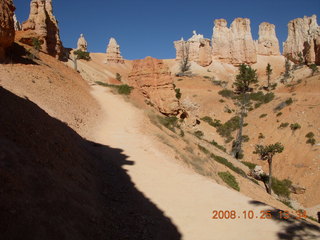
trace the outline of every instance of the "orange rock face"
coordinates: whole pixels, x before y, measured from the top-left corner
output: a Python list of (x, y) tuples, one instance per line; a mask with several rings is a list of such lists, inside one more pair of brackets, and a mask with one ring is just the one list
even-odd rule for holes
[(5, 49), (8, 47), (13, 43), (15, 34), (14, 25), (14, 21), (13, 19), (15, 7), (14, 6), (12, 0), (0, 0), (0, 61), (3, 61), (5, 57)]
[(307, 63), (315, 63), (320, 66), (320, 28), (317, 23), (317, 18), (315, 14), (311, 17), (298, 18), (289, 22), (288, 27), (288, 37), (284, 45), (284, 50), (283, 55), (287, 57), (294, 62), (299, 62), (299, 54), (302, 54), (303, 60)]
[(30, 4), (30, 14), (28, 20), (22, 24), (22, 29), (24, 32), (20, 39), (23, 43), (30, 44), (30, 39), (34, 38), (38, 38), (42, 43), (42, 51), (52, 56), (59, 58), (62, 56), (63, 48), (59, 33), (58, 23), (53, 13), (52, 4), (52, 0), (32, 0)]
[(177, 115), (179, 111), (179, 102), (175, 95), (173, 80), (171, 76), (168, 68), (163, 61), (150, 57), (146, 57), (145, 59), (139, 60), (134, 60), (133, 64), (133, 68), (128, 78), (129, 84), (139, 90), (150, 103), (160, 112), (167, 115)]

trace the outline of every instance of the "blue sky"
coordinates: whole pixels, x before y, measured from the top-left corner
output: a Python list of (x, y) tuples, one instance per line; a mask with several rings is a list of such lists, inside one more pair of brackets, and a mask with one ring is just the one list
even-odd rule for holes
[[(221, 0), (217, 1), (213, 0), (109, 0), (66, 0), (53, 0), (54, 14), (59, 22), (61, 38), (65, 47), (76, 47), (76, 43), (80, 33), (84, 34), (89, 46), (89, 52), (105, 52), (109, 37), (115, 37), (121, 48), (122, 55), (127, 59), (139, 59), (150, 56), (162, 59), (175, 57), (174, 40), (179, 40), (182, 36), (186, 39), (190, 38), (193, 30), (211, 39), (214, 19), (223, 18), (227, 20), (229, 25), (235, 17), (250, 17), (252, 34), (254, 39), (258, 39), (258, 27), (260, 23), (265, 21), (276, 25), (276, 32), (281, 46), (287, 37), (287, 24), (291, 19), (315, 14), (320, 15), (320, 0)], [(28, 18), (30, 0), (14, 0), (18, 20), (22, 22)]]

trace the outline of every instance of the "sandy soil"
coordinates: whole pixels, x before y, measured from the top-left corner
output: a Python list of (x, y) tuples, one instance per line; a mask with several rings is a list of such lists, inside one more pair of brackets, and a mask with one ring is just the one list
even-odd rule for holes
[[(120, 96), (114, 95), (109, 90), (99, 86), (94, 86), (92, 93), (100, 104), (104, 115), (100, 124), (96, 129), (94, 138), (97, 142), (121, 149), (134, 164), (124, 167), (137, 188), (170, 218), (177, 227), (185, 240), (232, 239), (256, 239), (259, 235), (266, 239), (296, 239), (304, 233), (304, 239), (317, 239), (320, 235), (320, 231), (315, 226), (313, 230), (318, 232), (311, 233), (313, 227), (304, 227), (305, 222), (293, 221), (279, 221), (275, 216), (272, 220), (255, 218), (250, 220), (243, 218), (243, 211), (253, 211), (258, 218), (261, 210), (267, 209), (272, 211), (276, 216), (278, 211), (271, 207), (248, 198), (237, 192), (224, 187), (181, 166), (155, 146), (153, 137), (141, 133), (145, 123), (143, 111), (135, 108)], [(240, 218), (232, 220), (220, 219), (212, 219), (213, 210), (235, 210)]]

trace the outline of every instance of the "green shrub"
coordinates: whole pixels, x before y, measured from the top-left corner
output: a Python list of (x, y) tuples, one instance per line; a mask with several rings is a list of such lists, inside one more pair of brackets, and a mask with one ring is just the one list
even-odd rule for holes
[(266, 137), (261, 133), (259, 133), (258, 139), (264, 139)]
[(270, 92), (265, 94), (262, 92), (261, 91), (254, 93), (250, 93), (249, 96), (249, 100), (255, 101), (261, 103), (261, 104), (265, 104), (271, 102), (274, 98), (275, 97), (274, 93)]
[(236, 180), (236, 179), (231, 173), (227, 172), (218, 172), (219, 177), (229, 186), (234, 189), (238, 191), (240, 191), (240, 188), (237, 181)]
[(216, 119), (213, 120), (211, 117), (207, 116), (204, 117), (200, 119), (205, 122), (206, 122), (210, 125), (214, 127), (218, 127), (221, 126), (221, 121)]
[(316, 141), (315, 138), (309, 138), (306, 142), (307, 144), (311, 144), (312, 146), (315, 145)]
[(230, 162), (226, 159), (220, 156), (214, 155), (216, 154), (211, 153), (210, 157), (219, 163), (224, 165), (233, 171), (239, 174), (244, 177), (246, 177), (246, 173), (241, 169), (235, 166)]
[(201, 138), (205, 135), (204, 134), (202, 131), (198, 130), (199, 131), (195, 131), (194, 134), (196, 137)]
[(301, 125), (297, 123), (293, 123), (295, 124), (290, 124), (290, 127), (292, 131), (293, 131), (297, 130), (301, 128)]
[(98, 81), (95, 82), (95, 83), (102, 86), (117, 89), (118, 94), (129, 95), (134, 88), (126, 84), (122, 85), (117, 85), (105, 83)]
[(219, 149), (225, 152), (226, 152), (226, 148), (218, 144), (216, 141), (213, 140), (209, 143), (211, 144), (218, 148)]
[(176, 95), (175, 95), (177, 99), (180, 99), (182, 95), (179, 88), (175, 88)]
[(236, 130), (240, 128), (240, 120), (239, 116), (235, 116), (223, 124), (219, 125), (216, 127), (217, 131), (218, 132), (220, 136), (225, 137), (230, 139), (231, 137), (231, 133)]
[(211, 79), (210, 78), (209, 76), (203, 76), (203, 78), (207, 79)]
[(290, 194), (290, 190), (289, 189), (292, 184), (292, 182), (290, 180), (286, 179), (282, 180), (278, 180), (278, 179), (273, 177), (272, 180), (272, 189), (276, 195), (281, 196), (288, 198), (289, 198)]
[(40, 51), (42, 48), (42, 42), (37, 38), (33, 37), (32, 40), (32, 45), (36, 51)]
[(219, 100), (220, 103), (224, 103), (226, 101), (222, 99)]
[(226, 89), (224, 89), (220, 91), (217, 93), (223, 97), (228, 98), (234, 98), (235, 96), (234, 92), (230, 90)]
[(245, 161), (241, 161), (241, 163), (245, 165), (250, 169), (254, 169), (257, 165), (253, 163)]
[(209, 154), (210, 153), (209, 150), (202, 146), (198, 144), (198, 146), (199, 150), (206, 154)]
[(74, 50), (74, 55), (78, 56), (77, 57), (77, 59), (82, 59), (87, 61), (91, 60), (90, 54), (87, 52), (82, 51), (80, 50), (76, 50), (75, 52)]
[(308, 138), (313, 138), (315, 136), (313, 132), (308, 132), (310, 133), (307, 133), (305, 137)]
[(119, 73), (118, 73), (116, 73), (116, 80), (120, 81), (121, 83), (122, 77)]
[(282, 112), (278, 112), (276, 115), (277, 117), (282, 115)]
[(174, 132), (175, 132), (175, 127), (177, 127), (178, 119), (178, 118), (174, 116), (172, 117), (164, 117), (158, 116), (158, 119), (160, 123), (161, 124), (170, 130)]
[(127, 95), (131, 95), (130, 94), (133, 89), (134, 88), (126, 84), (122, 85), (120, 85), (117, 87), (119, 95), (120, 94)]
[(243, 135), (242, 138), (243, 143), (244, 142), (248, 142), (250, 139), (248, 135)]
[(261, 118), (263, 118), (267, 116), (267, 114), (262, 114), (258, 117)]
[(292, 104), (293, 102), (292, 98), (290, 98), (286, 100), (277, 105), (277, 107), (273, 109), (276, 111), (279, 111), (283, 109), (283, 108)]
[(285, 128), (289, 126), (289, 123), (287, 122), (283, 123), (282, 122), (278, 128)]

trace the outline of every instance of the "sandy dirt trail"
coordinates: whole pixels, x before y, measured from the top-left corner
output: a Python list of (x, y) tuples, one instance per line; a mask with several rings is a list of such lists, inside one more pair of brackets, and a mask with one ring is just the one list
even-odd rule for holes
[[(102, 122), (95, 132), (95, 141), (116, 148), (122, 149), (129, 158), (127, 160), (134, 161), (134, 165), (124, 167), (139, 190), (170, 218), (172, 222), (176, 225), (184, 240), (209, 240), (216, 239), (233, 240), (237, 239), (256, 240), (266, 240), (279, 239), (278, 234), (286, 229), (284, 223), (268, 219), (243, 219), (243, 211), (253, 210), (256, 215), (260, 217), (260, 211), (271, 207), (250, 204), (251, 199), (237, 192), (220, 185), (193, 172), (174, 161), (173, 156), (167, 156), (154, 146), (152, 137), (141, 133), (141, 124), (143, 117), (143, 112), (124, 100), (121, 96), (112, 94), (109, 89), (94, 85), (92, 93), (101, 105), (104, 114)], [(212, 210), (236, 210), (241, 219), (227, 220), (212, 220)]]

